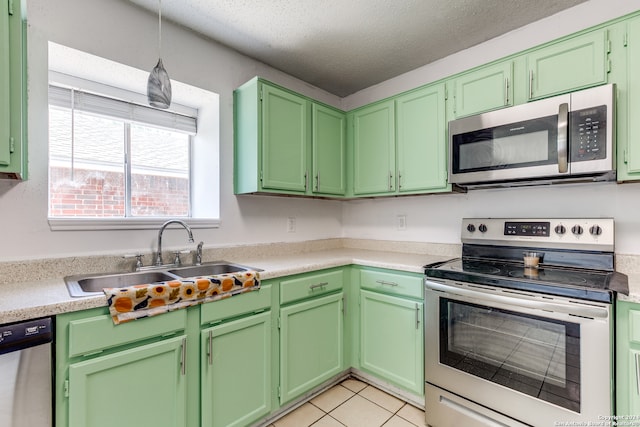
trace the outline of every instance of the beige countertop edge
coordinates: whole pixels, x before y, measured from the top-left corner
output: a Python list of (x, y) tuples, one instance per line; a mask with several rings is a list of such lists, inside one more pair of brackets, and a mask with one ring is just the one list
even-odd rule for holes
[[(267, 257), (240, 257), (226, 260), (263, 270), (260, 274), (263, 280), (354, 264), (362, 266), (390, 269), (422, 274), (424, 265), (453, 258), (448, 255), (431, 255), (356, 249), (341, 248), (314, 252)], [(0, 285), (0, 324), (9, 323), (34, 318), (93, 308), (106, 306), (106, 299), (102, 295), (79, 298), (70, 297), (63, 279), (57, 278)], [(628, 273), (630, 296), (618, 295), (618, 300), (640, 303), (640, 273)]]
[[(422, 273), (424, 264), (450, 259), (452, 256), (431, 255), (352, 249), (337, 249), (331, 250), (271, 257), (226, 259), (228, 261), (249, 266), (263, 270), (260, 275), (263, 280), (303, 273), (323, 269), (355, 264), (363, 266), (383, 268), (418, 273)], [(28, 319), (106, 306), (106, 299), (102, 295), (79, 298), (70, 298), (63, 278), (6, 284), (0, 285), (0, 324), (10, 323)]]

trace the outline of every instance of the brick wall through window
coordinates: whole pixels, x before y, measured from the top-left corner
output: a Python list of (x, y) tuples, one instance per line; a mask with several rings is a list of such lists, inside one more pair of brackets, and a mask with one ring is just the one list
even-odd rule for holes
[[(72, 177), (70, 168), (56, 167), (50, 167), (50, 215), (61, 217), (125, 217), (124, 173), (79, 169), (75, 169)], [(131, 208), (132, 216), (148, 217), (159, 216), (189, 216), (189, 183), (187, 178), (133, 173), (131, 187)]]

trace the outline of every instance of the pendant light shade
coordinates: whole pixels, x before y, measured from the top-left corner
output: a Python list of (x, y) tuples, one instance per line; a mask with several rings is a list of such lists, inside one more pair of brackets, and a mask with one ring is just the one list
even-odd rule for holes
[(157, 63), (150, 73), (147, 85), (147, 96), (149, 104), (154, 107), (165, 109), (169, 107), (171, 103), (172, 92), (170, 79), (168, 74), (163, 65), (161, 54), (161, 25), (162, 19), (161, 4), (161, 0), (159, 0), (159, 9), (158, 18), (159, 22), (158, 27), (158, 54), (159, 58)]

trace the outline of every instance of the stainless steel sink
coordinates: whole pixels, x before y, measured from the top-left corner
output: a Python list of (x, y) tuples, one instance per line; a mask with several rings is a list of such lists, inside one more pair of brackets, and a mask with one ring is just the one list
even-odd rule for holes
[(223, 261), (206, 263), (199, 265), (177, 268), (168, 270), (169, 273), (183, 278), (190, 277), (214, 275), (221, 274), (239, 272), (253, 270), (260, 270), (251, 267), (230, 263)]
[(118, 287), (123, 287), (167, 281), (199, 276), (204, 276), (238, 272), (251, 270), (262, 271), (252, 267), (231, 263), (224, 261), (217, 261), (199, 265), (170, 268), (160, 268), (151, 270), (143, 271), (103, 274), (92, 274), (68, 276), (64, 278), (66, 284), (69, 292), (72, 297), (84, 297), (102, 294), (103, 288)]
[(178, 279), (178, 277), (163, 270), (156, 271), (148, 271), (93, 275), (78, 275), (65, 277), (65, 281), (71, 297), (81, 297), (100, 294), (103, 288), (118, 287), (122, 287), (159, 282)]

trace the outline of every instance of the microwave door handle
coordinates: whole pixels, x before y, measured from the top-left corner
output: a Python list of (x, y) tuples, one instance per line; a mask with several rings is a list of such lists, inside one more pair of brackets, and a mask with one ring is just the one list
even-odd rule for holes
[(558, 154), (558, 173), (568, 173), (568, 103), (563, 103), (559, 105), (558, 118), (557, 152)]

